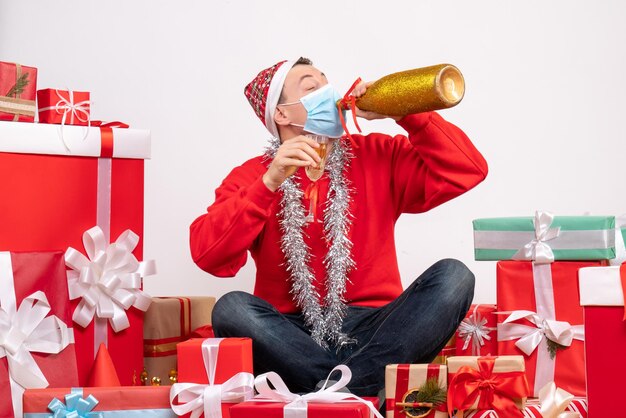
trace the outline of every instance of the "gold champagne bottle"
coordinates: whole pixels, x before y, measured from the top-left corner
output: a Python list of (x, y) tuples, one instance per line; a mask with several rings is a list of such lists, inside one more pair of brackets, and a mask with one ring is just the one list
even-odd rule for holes
[[(357, 99), (355, 104), (359, 109), (391, 116), (401, 116), (452, 107), (459, 103), (463, 98), (465, 90), (464, 78), (458, 68), (450, 64), (441, 64), (390, 74), (378, 80), (369, 86), (365, 94)], [(342, 108), (348, 109), (349, 105), (345, 101), (341, 101)]]

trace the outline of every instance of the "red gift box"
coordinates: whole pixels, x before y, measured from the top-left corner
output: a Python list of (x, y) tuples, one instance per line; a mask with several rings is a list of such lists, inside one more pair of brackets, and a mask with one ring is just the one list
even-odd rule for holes
[[(127, 416), (148, 417), (152, 416), (162, 418), (176, 418), (175, 413), (170, 409), (169, 400), (169, 387), (163, 386), (155, 386), (151, 387), (108, 387), (66, 388), (27, 390), (24, 395), (24, 418), (37, 418), (43, 416), (52, 416), (51, 406), (61, 411), (59, 416), (66, 416), (64, 412), (74, 412), (77, 401), (81, 399), (89, 405), (86, 412), (75, 415), (78, 416), (95, 416), (97, 412), (101, 418)], [(127, 414), (120, 413), (127, 410)], [(106, 413), (111, 411), (111, 415)]]
[(90, 119), (90, 92), (85, 92), (50, 89), (43, 89), (37, 91), (37, 101), (39, 121), (41, 123), (88, 126)]
[(37, 68), (25, 66), (16, 63), (0, 62), (0, 120), (8, 120), (18, 122), (33, 122), (36, 108), (35, 101), (37, 77)]
[(475, 304), (471, 306), (469, 311), (457, 330), (456, 347), (456, 355), (461, 356), (463, 355), (476, 356), (498, 355), (496, 331), (497, 319), (495, 313), (497, 309), (495, 305)]
[[(372, 415), (371, 411), (367, 405), (356, 401), (354, 402), (342, 402), (333, 404), (312, 402), (307, 404), (306, 418), (370, 418)], [(283, 418), (285, 404), (277, 402), (246, 401), (238, 404), (230, 408), (230, 418), (248, 418), (252, 417), (259, 418)], [(370, 402), (377, 408), (379, 399), (366, 397), (362, 399)]]
[(626, 314), (625, 310), (626, 290), (626, 263), (620, 266), (588, 268), (581, 269), (579, 273), (580, 289), (580, 302), (584, 307), (585, 330), (586, 336), (585, 346), (587, 383), (587, 396), (589, 404), (589, 414), (593, 417), (603, 417), (616, 416), (616, 411), (622, 409), (615, 407), (626, 392), (626, 386), (621, 378), (626, 374)]
[[(176, 408), (178, 413), (185, 417), (189, 417), (192, 406), (198, 398), (200, 402), (194, 407), (201, 411), (204, 407), (204, 402), (209, 402), (204, 396), (206, 386), (220, 385), (220, 395), (222, 417), (229, 418), (229, 408), (236, 403), (253, 397), (253, 385), (252, 340), (248, 338), (213, 338), (201, 339), (195, 338), (184, 342), (177, 344), (178, 366), (178, 383), (173, 385), (171, 394), (172, 408)], [(224, 398), (221, 394), (225, 392), (229, 394)]]
[(345, 365), (338, 365), (329, 374), (329, 378), (336, 372), (340, 372), (340, 378), (335, 382), (327, 382), (319, 391), (301, 395), (292, 393), (278, 374), (274, 372), (265, 373), (256, 377), (255, 382), (255, 387), (259, 395), (252, 400), (237, 404), (230, 409), (231, 418), (246, 418), (250, 417), (273, 418), (282, 418), (286, 416), (293, 418), (312, 418), (343, 417), (365, 418), (374, 415), (379, 418), (384, 418), (378, 411), (377, 399), (363, 398), (342, 391), (350, 381), (352, 375), (350, 369)]
[[(77, 378), (75, 349), (70, 336), (71, 318), (68, 299), (63, 254), (59, 252), (37, 253), (14, 253), (0, 252), (0, 331), (2, 335), (0, 346), (0, 417), (21, 416), (22, 393), (24, 388), (35, 387), (77, 385)], [(53, 315), (64, 324), (59, 324), (50, 317)]]
[[(208, 339), (211, 340), (219, 340), (218, 344), (219, 348), (217, 352), (217, 361), (215, 367), (214, 384), (221, 384), (237, 373), (242, 372), (253, 373), (252, 350), (252, 340), (249, 338), (225, 338), (223, 339)], [(202, 346), (205, 339), (190, 339), (190, 340), (177, 344), (178, 366), (178, 378), (179, 382), (188, 382), (205, 384), (209, 382), (209, 376), (207, 375)]]
[[(403, 403), (412, 402), (415, 395), (426, 382), (431, 379), (436, 379), (439, 386), (445, 391), (447, 387), (447, 367), (444, 365), (428, 364), (395, 364), (386, 366), (385, 383), (385, 398), (386, 418), (405, 418), (411, 410), (397, 403)], [(425, 417), (430, 418), (444, 418), (448, 417), (446, 406), (444, 402), (443, 404), (430, 411)], [(427, 410), (422, 411), (414, 411), (413, 415), (417, 415), (421, 416), (427, 412)]]
[[(530, 392), (529, 396), (538, 396), (539, 390), (553, 380), (557, 386), (576, 396), (585, 396), (584, 347), (583, 315), (578, 298), (578, 269), (585, 267), (601, 265), (602, 262), (555, 262), (551, 264), (540, 264), (522, 261), (498, 261), (497, 266), (497, 304), (500, 311), (513, 313), (511, 317), (500, 316), (498, 327), (498, 355), (524, 355)], [(559, 348), (553, 341), (559, 343)]]
[[(11, 197), (0, 200), (0, 247), (18, 251), (64, 251), (69, 247), (83, 249), (82, 234), (95, 225), (99, 225), (114, 238), (129, 228), (141, 237), (143, 233), (143, 158), (150, 158), (150, 131), (132, 129), (65, 127), (64, 134), (71, 149), (66, 148), (55, 125), (37, 124), (4, 123), (0, 124), (0, 177), (5, 180), (0, 185), (0, 195)], [(122, 385), (132, 385), (134, 376), (138, 379), (143, 367), (142, 311), (132, 308), (127, 311), (131, 327), (118, 333), (108, 330), (109, 351), (115, 363)], [(78, 363), (79, 384), (85, 385), (96, 352), (93, 324), (86, 328), (75, 326)], [(132, 253), (140, 260), (142, 256), (142, 240)], [(81, 301), (75, 300), (72, 304), (72, 313)], [(88, 134), (83, 141), (87, 129)]]

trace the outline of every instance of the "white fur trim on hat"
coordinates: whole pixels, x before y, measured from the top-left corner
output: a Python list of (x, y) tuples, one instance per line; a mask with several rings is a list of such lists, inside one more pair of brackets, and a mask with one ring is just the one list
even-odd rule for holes
[(265, 126), (275, 138), (280, 138), (278, 130), (274, 119), (274, 115), (282, 90), (287, 74), (296, 62), (295, 60), (284, 62), (277, 70), (270, 83), (266, 105), (265, 116)]

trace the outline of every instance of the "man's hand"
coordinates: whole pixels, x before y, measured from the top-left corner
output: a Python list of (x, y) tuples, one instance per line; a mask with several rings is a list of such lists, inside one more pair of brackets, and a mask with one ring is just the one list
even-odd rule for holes
[[(375, 112), (367, 111), (362, 110), (356, 107), (356, 114), (357, 116), (368, 120), (381, 119), (389, 117), (397, 121), (402, 118), (399, 116), (389, 116), (380, 114)], [(374, 82), (365, 82), (361, 81), (353, 90), (352, 95), (357, 98), (365, 94), (367, 88)]]
[(321, 160), (314, 148), (319, 148), (319, 144), (314, 140), (302, 135), (300, 135), (284, 141), (279, 148), (266, 173), (264, 174), (262, 179), (265, 185), (272, 191), (276, 191), (283, 182), (287, 178), (294, 174), (299, 167), (317, 166)]

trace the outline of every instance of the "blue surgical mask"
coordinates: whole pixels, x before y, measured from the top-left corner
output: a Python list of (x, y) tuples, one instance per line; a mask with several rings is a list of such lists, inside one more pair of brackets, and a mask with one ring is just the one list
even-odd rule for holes
[[(302, 103), (307, 112), (306, 124), (302, 125), (291, 123), (295, 126), (301, 127), (307, 132), (332, 138), (337, 138), (341, 137), (344, 131), (340, 119), (337, 106), (337, 102), (341, 97), (330, 84), (326, 85), (313, 92), (302, 97), (298, 102), (284, 103), (281, 105), (290, 105)], [(344, 118), (345, 118), (345, 110), (342, 110)]]

